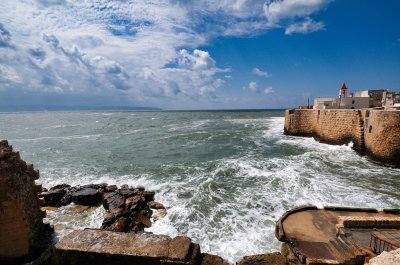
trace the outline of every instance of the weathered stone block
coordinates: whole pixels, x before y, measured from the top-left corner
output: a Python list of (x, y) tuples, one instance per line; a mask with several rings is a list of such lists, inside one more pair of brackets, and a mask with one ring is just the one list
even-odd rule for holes
[(179, 237), (172, 239), (170, 237), (162, 235), (123, 233), (100, 230), (87, 229), (74, 231), (65, 237), (53, 247), (52, 264), (56, 265), (77, 264), (94, 264), (98, 265), (125, 264), (148, 265), (157, 264), (196, 264), (199, 257), (199, 250), (198, 245), (192, 243), (188, 237)]

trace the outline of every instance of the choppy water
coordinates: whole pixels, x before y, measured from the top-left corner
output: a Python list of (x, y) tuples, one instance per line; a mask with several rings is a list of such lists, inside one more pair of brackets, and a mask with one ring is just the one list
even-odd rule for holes
[[(260, 111), (256, 112), (85, 112), (0, 113), (0, 138), (8, 139), (15, 149), (20, 151), (23, 159), (33, 164), (40, 170), (42, 184), (47, 187), (60, 183), (68, 183), (72, 185), (105, 182), (112, 184), (142, 185), (157, 192), (156, 199), (166, 205), (169, 215), (156, 223), (149, 231), (175, 236), (179, 234), (187, 235), (201, 245), (202, 251), (220, 255), (232, 262), (245, 255), (274, 251), (280, 247), (274, 236), (274, 223), (287, 209), (304, 204), (388, 208), (400, 208), (400, 170), (377, 166), (356, 155), (350, 146), (332, 146), (316, 142), (312, 139), (287, 136), (283, 135), (283, 111)], [(72, 228), (100, 226), (102, 219), (102, 209), (84, 211), (86, 220), (59, 215), (59, 222)]]

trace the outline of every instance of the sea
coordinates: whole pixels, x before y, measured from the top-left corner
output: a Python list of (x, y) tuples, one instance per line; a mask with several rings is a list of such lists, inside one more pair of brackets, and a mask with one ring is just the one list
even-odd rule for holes
[[(109, 184), (139, 186), (156, 192), (156, 200), (165, 205), (168, 214), (145, 231), (172, 236), (185, 235), (200, 245), (201, 251), (219, 255), (233, 263), (245, 255), (279, 251), (280, 243), (274, 236), (275, 223), (285, 211), (301, 205), (388, 208), (400, 208), (400, 169), (379, 166), (356, 154), (352, 148), (352, 144), (336, 146), (319, 143), (312, 138), (288, 136), (283, 134), (284, 110), (260, 110), (256, 111), (172, 111), (131, 112), (127, 111), (39, 112), (0, 113), (0, 139), (7, 139), (23, 159), (40, 171), (40, 182), (47, 188), (62, 183), (77, 185), (105, 182)], [(48, 209), (47, 220), (55, 226), (59, 239), (72, 230), (88, 227), (100, 228), (104, 213), (103, 207), (89, 209), (70, 205), (55, 209)]]

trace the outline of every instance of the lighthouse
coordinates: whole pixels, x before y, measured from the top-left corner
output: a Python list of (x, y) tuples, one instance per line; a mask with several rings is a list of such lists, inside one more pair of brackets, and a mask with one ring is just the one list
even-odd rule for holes
[(340, 90), (340, 95), (339, 93), (340, 98), (345, 98), (346, 96), (347, 88), (345, 83), (344, 82)]

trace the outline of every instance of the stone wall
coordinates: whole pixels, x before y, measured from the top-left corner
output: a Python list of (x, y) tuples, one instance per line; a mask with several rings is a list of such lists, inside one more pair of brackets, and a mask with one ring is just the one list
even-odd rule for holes
[(345, 109), (317, 110), (305, 110), (295, 109), (295, 110), (286, 110), (285, 115), (284, 133), (289, 135), (314, 137), (318, 141), (331, 144), (345, 144), (350, 142), (354, 142), (354, 149), (371, 160), (384, 165), (400, 167), (400, 111), (392, 110), (391, 111), (366, 109), (360, 110)]
[(36, 194), (41, 190), (41, 186), (35, 184), (35, 180), (39, 177), (39, 173), (30, 165), (21, 160), (18, 152), (13, 152), (12, 146), (9, 146), (7, 141), (0, 141), (0, 264), (7, 263), (15, 263), (32, 260), (41, 254), (44, 249), (49, 245), (51, 229), (41, 221), (45, 214), (40, 208), (40, 202)]
[(376, 161), (389, 166), (400, 167), (400, 110), (372, 110), (370, 111), (364, 111), (365, 123), (365, 137), (366, 153), (367, 157), (374, 161)]

